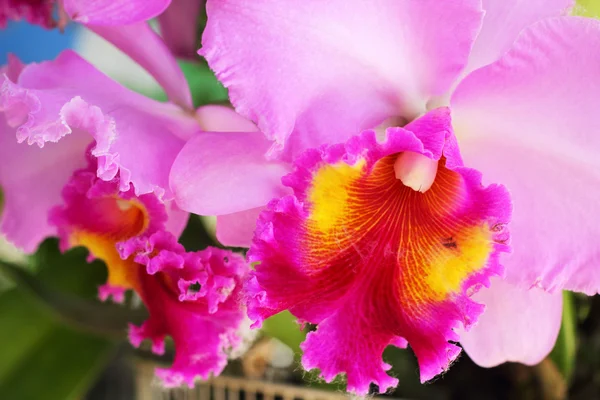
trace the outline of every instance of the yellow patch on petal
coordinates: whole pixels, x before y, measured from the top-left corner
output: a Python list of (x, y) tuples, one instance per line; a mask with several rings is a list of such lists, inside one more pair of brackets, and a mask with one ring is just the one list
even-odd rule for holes
[(318, 230), (325, 232), (335, 228), (339, 221), (344, 216), (350, 195), (348, 191), (351, 185), (354, 181), (362, 176), (365, 163), (362, 159), (354, 165), (349, 165), (343, 162), (340, 162), (334, 165), (324, 165), (316, 174), (313, 179), (313, 184), (308, 196), (309, 201), (314, 205), (311, 214), (311, 221)]
[(394, 165), (398, 154), (381, 158), (369, 172), (363, 159), (352, 166), (341, 162), (334, 165), (325, 165), (316, 172), (309, 193), (309, 215), (305, 225), (304, 242), (308, 250), (303, 261), (309, 271), (316, 272), (331, 267), (340, 271), (337, 279), (346, 279), (348, 274), (369, 274), (376, 270), (379, 275), (376, 279), (393, 279), (398, 282), (396, 298), (407, 307), (441, 301), (458, 292), (468, 277), (484, 268), (493, 249), (492, 234), (487, 223), (462, 210), (469, 201), (461, 175), (445, 167), (445, 159), (440, 160), (435, 180), (427, 192), (421, 193), (406, 186), (395, 176)]
[(122, 260), (116, 248), (117, 243), (131, 238), (144, 232), (149, 226), (149, 215), (143, 204), (136, 199), (126, 200), (115, 197), (107, 197), (96, 202), (95, 206), (100, 207), (103, 213), (102, 223), (95, 223), (93, 230), (84, 225), (75, 227), (69, 238), (71, 246), (85, 246), (93, 256), (105, 262), (108, 270), (108, 278), (107, 283), (112, 286), (116, 286), (128, 289), (138, 289), (138, 274), (140, 266), (131, 259)]
[(432, 258), (431, 263), (424, 268), (430, 271), (426, 279), (427, 285), (432, 289), (432, 298), (436, 300), (443, 300), (448, 293), (459, 291), (465, 279), (487, 262), (488, 257), (492, 250), (492, 234), (487, 225), (467, 227), (458, 231), (454, 237), (447, 238), (443, 245), (448, 251), (436, 253)]

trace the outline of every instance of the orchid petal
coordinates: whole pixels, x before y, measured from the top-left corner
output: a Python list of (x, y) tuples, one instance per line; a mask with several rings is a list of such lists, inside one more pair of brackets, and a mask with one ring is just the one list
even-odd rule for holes
[(98, 159), (98, 176), (105, 180), (110, 180), (120, 173), (120, 189), (125, 192), (133, 183), (137, 195), (152, 192), (167, 199), (172, 197), (168, 184), (168, 175), (173, 162), (188, 135), (199, 129), (195, 120), (185, 114), (175, 105), (156, 102), (124, 88), (104, 75), (71, 51), (65, 51), (54, 61), (30, 65), (23, 70), (17, 84), (5, 79), (0, 96), (0, 110), (4, 111), (9, 125), (16, 127), (17, 139), (43, 147), (46, 142), (57, 142), (69, 135), (83, 135), (90, 140), (95, 138), (95, 145), (90, 152)]
[(162, 40), (150, 27), (146, 22), (140, 22), (135, 24), (111, 26), (88, 24), (88, 28), (114, 45), (125, 53), (151, 74), (162, 87), (171, 101), (187, 109), (192, 109), (192, 99), (190, 90), (184, 75), (172, 53)]
[[(186, 253), (173, 237), (161, 231), (143, 240), (133, 240), (122, 244), (121, 254), (124, 258), (132, 256), (136, 262), (143, 262), (148, 270), (141, 273), (139, 294), (149, 311), (150, 318), (140, 326), (130, 326), (130, 340), (135, 347), (139, 346), (144, 339), (150, 339), (154, 353), (162, 354), (164, 350), (164, 340), (167, 335), (172, 337), (175, 347), (175, 358), (171, 367), (157, 369), (156, 373), (165, 387), (175, 387), (184, 384), (193, 387), (197, 378), (207, 379), (212, 375), (218, 375), (226, 365), (228, 353), (243, 344), (239, 332), (244, 320), (244, 312), (237, 302), (242, 290), (241, 282), (249, 270), (248, 266), (240, 255), (222, 249), (208, 248), (202, 251)], [(192, 290), (192, 284), (200, 285), (198, 290)]]
[(486, 310), (480, 317), (478, 323), (467, 332), (460, 333), (462, 347), (475, 363), (484, 367), (492, 367), (505, 362), (518, 362), (530, 365), (535, 365), (544, 359), (554, 347), (561, 326), (562, 308), (562, 293), (550, 294), (538, 288), (533, 288), (529, 290), (519, 288), (499, 279), (492, 279), (492, 285), (489, 289), (485, 288), (474, 295), (473, 299), (486, 305)]
[(60, 246), (63, 251), (75, 246), (85, 246), (89, 252), (89, 260), (96, 258), (103, 260), (108, 270), (107, 282), (99, 288), (99, 298), (106, 301), (111, 296), (115, 302), (123, 302), (126, 289), (140, 290), (140, 281), (138, 275), (140, 267), (131, 260), (121, 259), (116, 247), (119, 242), (164, 230), (166, 221), (170, 217), (164, 203), (160, 202), (154, 194), (147, 194), (136, 196), (132, 187), (127, 191), (119, 191), (119, 180), (103, 181), (96, 176), (97, 160), (88, 154), (88, 165), (84, 168), (76, 170), (62, 190), (62, 201), (50, 210), (47, 217), (48, 221), (57, 228)]
[(204, 4), (203, 0), (175, 0), (158, 18), (162, 38), (171, 51), (176, 57), (192, 59), (197, 58), (196, 52), (198, 47), (198, 19), (201, 14), (201, 9)]
[(510, 51), (497, 62), (474, 72), (459, 85), (452, 99), (453, 122), (465, 162), (482, 171), (487, 180), (504, 183), (511, 192), (515, 206), (511, 229), (514, 253), (505, 261), (508, 281), (526, 289), (535, 285), (551, 291), (565, 289), (594, 294), (600, 290), (600, 247), (596, 244), (600, 233), (598, 206), (600, 199), (600, 163), (596, 152), (600, 145), (600, 100), (600, 69), (600, 21), (573, 17), (560, 17), (539, 22), (523, 32)]
[(270, 162), (265, 159), (264, 154), (270, 145), (260, 132), (207, 132), (196, 134), (187, 142), (177, 157), (172, 167), (170, 181), (178, 206), (184, 210), (203, 215), (217, 215), (234, 213), (266, 205), (271, 199), (288, 193), (279, 180), (290, 170), (288, 165), (278, 162)]
[(483, 7), (485, 14), (482, 27), (471, 52), (465, 74), (495, 61), (508, 51), (522, 30), (534, 23), (543, 19), (565, 15), (569, 9), (574, 4), (574, 0), (483, 0)]
[(216, 236), (219, 242), (227, 246), (236, 247), (244, 247), (249, 248), (251, 244), (254, 230), (256, 226), (257, 219), (264, 207), (259, 207), (235, 213), (217, 216)]
[(96, 0), (92, 1), (86, 0), (62, 0), (63, 6), (65, 11), (72, 20), (85, 24), (102, 25), (113, 26), (130, 24), (148, 20), (155, 17), (164, 11), (170, 4), (172, 0)]
[(389, 117), (399, 115), (412, 118), (424, 111), (428, 96), (445, 93), (466, 64), (468, 55), (480, 25), (482, 14), (479, 1), (446, 2), (442, 8), (437, 0), (377, 1), (347, 0), (325, 1), (275, 1), (260, 0), (249, 2), (245, 0), (208, 1), (207, 5), (208, 20), (201, 51), (220, 80), (229, 90), (231, 100), (238, 112), (252, 120), (267, 137), (277, 141), (276, 149), (280, 149), (294, 130), (296, 137), (291, 145), (294, 153), (328, 142), (341, 142), (364, 129), (374, 127)]
[(13, 243), (26, 252), (33, 252), (46, 237), (56, 235), (56, 228), (48, 224), (48, 211), (61, 202), (61, 191), (75, 169), (85, 166), (85, 149), (93, 139), (75, 135), (57, 143), (50, 143), (43, 149), (25, 144), (18, 144), (14, 129), (7, 125), (4, 118), (0, 115), (0, 184), (4, 197), (4, 208), (0, 217), (0, 231)]
[(198, 120), (202, 129), (209, 132), (254, 132), (259, 130), (257, 128), (252, 122), (235, 112), (231, 107), (219, 105), (207, 105), (198, 108), (196, 111), (196, 117)]

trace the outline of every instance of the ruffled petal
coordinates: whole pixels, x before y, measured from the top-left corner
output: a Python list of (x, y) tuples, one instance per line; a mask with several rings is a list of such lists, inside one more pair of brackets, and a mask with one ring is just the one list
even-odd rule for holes
[(264, 207), (259, 207), (235, 213), (217, 216), (216, 237), (224, 246), (239, 247), (250, 247), (252, 240), (254, 230), (256, 226), (256, 222)]
[(264, 155), (271, 143), (259, 132), (206, 132), (197, 134), (188, 141), (178, 155), (172, 167), (170, 181), (178, 206), (184, 210), (203, 215), (218, 215), (234, 213), (266, 205), (273, 198), (289, 192), (281, 185), (280, 178), (289, 171), (289, 165), (279, 162), (266, 160)]
[(600, 63), (600, 21), (573, 17), (565, 17), (542, 21), (524, 31), (510, 51), (497, 62), (472, 73), (458, 87), (452, 99), (453, 120), (465, 162), (482, 171), (487, 180), (504, 183), (511, 193), (515, 206), (511, 229), (515, 254), (506, 260), (507, 280), (526, 289), (536, 284), (549, 291), (567, 289), (593, 294), (600, 290), (600, 248), (597, 243), (600, 232), (598, 205), (600, 201), (600, 162), (596, 151), (600, 146), (600, 96), (600, 82), (598, 70)]
[(75, 170), (86, 165), (85, 150), (92, 139), (88, 137), (74, 135), (58, 143), (50, 143), (43, 149), (23, 143), (18, 145), (14, 129), (7, 125), (5, 119), (0, 114), (0, 184), (4, 197), (4, 208), (0, 218), (0, 231), (13, 243), (26, 252), (33, 252), (45, 238), (56, 234), (56, 228), (47, 223), (49, 210), (61, 202), (61, 191)]
[(460, 342), (463, 348), (475, 363), (484, 367), (492, 367), (505, 362), (518, 362), (530, 365), (535, 365), (544, 359), (554, 347), (561, 326), (562, 308), (562, 293), (550, 294), (538, 288), (525, 290), (498, 279), (492, 279), (492, 286), (488, 289), (483, 289), (472, 297), (473, 299), (486, 305), (486, 309), (475, 326), (469, 331), (460, 333)]
[(173, 54), (177, 57), (191, 59), (197, 58), (196, 52), (199, 46), (198, 23), (198, 18), (201, 14), (201, 8), (203, 5), (203, 1), (197, 0), (176, 0), (159, 16), (158, 21), (160, 25), (160, 30), (162, 38)]
[(508, 51), (523, 29), (534, 23), (543, 19), (565, 15), (574, 4), (574, 0), (483, 0), (483, 7), (485, 14), (482, 27), (471, 52), (465, 74), (495, 61)]
[(156, 102), (126, 89), (102, 74), (72, 51), (65, 51), (54, 61), (28, 65), (23, 71), (16, 85), (5, 78), (0, 91), (0, 111), (4, 111), (8, 124), (16, 128), (17, 139), (43, 147), (45, 142), (57, 142), (68, 136), (83, 136), (96, 141), (91, 153), (98, 159), (97, 175), (102, 179), (110, 180), (120, 173), (120, 190), (127, 191), (133, 183), (137, 195), (153, 192), (166, 199), (172, 197), (168, 182), (168, 176), (172, 163), (186, 140), (198, 127), (195, 119), (185, 114), (175, 105)]
[[(342, 371), (346, 372), (347, 378), (347, 391), (362, 394), (368, 394), (371, 382), (377, 385), (381, 393), (396, 387), (399, 379), (392, 377), (386, 373), (392, 367), (383, 361), (381, 356), (385, 348), (396, 339), (388, 333), (366, 323), (360, 323), (364, 317), (372, 312), (364, 302), (358, 302), (359, 306), (347, 304), (319, 325), (318, 331), (309, 333), (305, 342), (300, 345), (303, 350), (302, 363), (307, 370), (319, 367), (321, 376), (326, 382), (331, 382)], [(455, 348), (452, 355), (447, 356), (454, 358), (460, 350)], [(342, 351), (331, 350), (334, 346)], [(368, 340), (356, 340), (359, 338), (368, 338)]]
[(211, 374), (218, 375), (226, 365), (228, 353), (240, 346), (242, 341), (238, 333), (244, 319), (244, 312), (237, 301), (240, 294), (241, 282), (249, 268), (241, 256), (231, 252), (214, 248), (209, 248), (200, 252), (187, 253), (176, 243), (176, 239), (163, 233), (157, 233), (145, 240), (137, 240), (122, 244), (121, 253), (123, 258), (132, 257), (137, 262), (144, 262), (149, 270), (141, 273), (142, 286), (139, 294), (149, 310), (150, 318), (140, 327), (130, 326), (130, 341), (137, 347), (145, 339), (151, 339), (153, 351), (160, 354), (164, 351), (164, 336), (171, 336), (175, 345), (175, 358), (172, 367), (156, 369), (156, 373), (166, 388), (186, 384), (192, 388), (197, 378), (207, 379)]
[(482, 14), (479, 1), (450, 2), (441, 7), (437, 0), (386, 0), (366, 2), (358, 0), (314, 1), (251, 1), (242, 0), (212, 1), (207, 2), (208, 23), (204, 33), (202, 52), (220, 80), (229, 90), (231, 101), (240, 113), (256, 122), (262, 132), (282, 146), (291, 132), (295, 130), (294, 152), (323, 143), (340, 142), (366, 128), (372, 128), (391, 116), (401, 115), (411, 118), (425, 110), (425, 103), (430, 95), (444, 93), (466, 64), (469, 52), (480, 25)]
[[(370, 383), (377, 383), (381, 392), (397, 382), (384, 373), (389, 367), (381, 361), (382, 350), (389, 344), (410, 344), (419, 359), (421, 380), (426, 381), (445, 370), (461, 350), (451, 342), (459, 339), (452, 329), (461, 324), (468, 328), (482, 311), (484, 307), (468, 298), (476, 287), (489, 284), (489, 277), (503, 272), (498, 260), (499, 254), (508, 250), (506, 225), (510, 217), (511, 207), (507, 192), (502, 186), (492, 185), (484, 189), (479, 172), (463, 166), (451, 129), (448, 109), (436, 109), (403, 128), (389, 128), (384, 142), (378, 144), (374, 131), (367, 131), (343, 144), (308, 150), (297, 160), (295, 171), (284, 178), (284, 183), (294, 189), (294, 195), (273, 200), (259, 218), (252, 247), (248, 253), (249, 261), (257, 264), (247, 284), (249, 315), (257, 324), (274, 314), (287, 308), (302, 321), (318, 324), (316, 332), (310, 334), (303, 346), (305, 352), (303, 363), (306, 368), (320, 368), (324, 378), (329, 380), (339, 373), (346, 373), (350, 391), (366, 395)], [(406, 186), (395, 176), (395, 163), (402, 152), (413, 152), (438, 163), (437, 175), (430, 189), (423, 194)]]
[(98, 289), (101, 300), (106, 300), (111, 296), (115, 302), (123, 302), (125, 291), (129, 289), (140, 290), (140, 284), (138, 274), (140, 267), (133, 260), (121, 259), (116, 247), (116, 243), (163, 230), (169, 217), (180, 219), (179, 213), (166, 213), (170, 205), (161, 203), (154, 194), (135, 195), (133, 187), (125, 192), (120, 192), (118, 178), (107, 182), (96, 177), (96, 160), (90, 156), (88, 167), (76, 170), (62, 190), (62, 202), (51, 209), (46, 217), (51, 224), (55, 226), (60, 239), (60, 246), (63, 251), (76, 246), (85, 246), (90, 252), (89, 259), (99, 258), (105, 262), (108, 270), (108, 281)]
[(140, 22), (136, 24), (111, 26), (88, 24), (88, 28), (108, 41), (125, 53), (152, 75), (165, 91), (169, 99), (174, 103), (189, 110), (193, 108), (191, 93), (184, 75), (172, 53), (162, 40), (150, 27), (146, 22)]
[(148, 20), (154, 18), (165, 10), (171, 2), (171, 0), (96, 0), (92, 1), (86, 0), (62, 0), (63, 6), (65, 11), (72, 20), (85, 24), (114, 26), (131, 24)]

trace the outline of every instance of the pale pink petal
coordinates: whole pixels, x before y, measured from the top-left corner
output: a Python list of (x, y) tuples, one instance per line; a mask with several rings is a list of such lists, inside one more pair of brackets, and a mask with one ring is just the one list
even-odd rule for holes
[(170, 201), (165, 204), (165, 207), (168, 215), (168, 219), (165, 226), (165, 230), (173, 234), (177, 239), (181, 234), (185, 228), (189, 219), (189, 213), (179, 209), (174, 201)]
[(466, 64), (468, 55), (480, 25), (482, 14), (479, 1), (446, 2), (442, 7), (437, 0), (381, 0), (375, 1), (347, 0), (323, 1), (318, 0), (296, 1), (238, 0), (212, 1), (207, 2), (208, 23), (203, 38), (201, 53), (229, 91), (231, 100), (240, 113), (255, 122), (268, 138), (275, 139), (280, 147), (293, 130), (300, 136), (292, 145), (295, 152), (327, 142), (341, 142), (365, 128), (373, 127), (389, 117), (400, 114), (411, 118), (424, 111), (426, 100), (432, 95), (444, 93)]
[(235, 213), (217, 216), (216, 236), (219, 241), (226, 246), (239, 247), (250, 247), (252, 240), (254, 230), (256, 226), (256, 222), (260, 213), (265, 207), (259, 207)]
[(67, 0), (62, 0), (64, 9), (71, 19), (84, 24), (105, 25), (113, 26), (130, 24), (148, 20), (155, 17), (165, 10), (172, 0)]
[(281, 184), (280, 178), (287, 173), (290, 167), (284, 163), (266, 160), (264, 155), (271, 143), (259, 132), (205, 132), (194, 135), (184, 146), (172, 166), (170, 180), (177, 204), (183, 210), (203, 215), (215, 215), (228, 214), (263, 206), (274, 197), (277, 197), (289, 192)]
[(0, 231), (17, 246), (27, 252), (33, 252), (46, 237), (56, 235), (56, 228), (48, 224), (48, 213), (51, 208), (61, 203), (61, 191), (75, 170), (86, 165), (85, 150), (93, 138), (77, 135), (66, 138), (58, 143), (50, 143), (43, 149), (23, 143), (17, 144), (15, 129), (7, 125), (4, 116), (0, 114), (0, 186), (4, 195), (4, 208), (0, 216)]
[(53, 61), (30, 65), (23, 70), (17, 85), (5, 78), (0, 95), (0, 111), (4, 111), (8, 124), (16, 128), (17, 139), (43, 147), (46, 142), (56, 142), (69, 135), (84, 135), (87, 140), (96, 139), (91, 153), (98, 158), (98, 176), (105, 180), (110, 180), (120, 173), (120, 190), (127, 191), (133, 182), (137, 195), (152, 192), (167, 199), (171, 197), (168, 182), (168, 176), (172, 163), (189, 135), (199, 129), (195, 119), (185, 114), (177, 107), (171, 104), (156, 102), (126, 89), (101, 73), (74, 53), (67, 50)]
[(534, 23), (545, 18), (565, 15), (574, 4), (574, 0), (483, 0), (482, 2), (485, 13), (481, 30), (473, 47), (465, 74), (495, 61), (508, 51), (522, 30)]
[(514, 212), (511, 227), (514, 253), (505, 259), (508, 280), (525, 288), (537, 285), (548, 290), (568, 289), (593, 294), (600, 290), (600, 247), (597, 242), (600, 235), (599, 213), (600, 195), (600, 161), (597, 150), (600, 146), (600, 95), (600, 21), (571, 17), (561, 17), (540, 22), (524, 31), (509, 53), (497, 62), (472, 73), (458, 87), (452, 99), (453, 122), (465, 164), (481, 170), (487, 181), (502, 182), (510, 190), (514, 204)]
[(463, 348), (474, 362), (483, 367), (492, 367), (505, 362), (518, 362), (530, 365), (535, 365), (544, 359), (553, 348), (560, 329), (562, 312), (562, 293), (549, 294), (538, 288), (527, 290), (519, 288), (499, 279), (493, 278), (491, 287), (482, 289), (473, 296), (474, 300), (486, 305), (486, 310), (480, 317), (476, 325), (467, 332), (460, 332), (460, 342)]
[(194, 59), (198, 58), (196, 53), (200, 36), (198, 33), (198, 20), (201, 8), (204, 4), (204, 0), (175, 0), (159, 17), (160, 31), (164, 41), (175, 56), (182, 58)]
[(134, 24), (111, 26), (88, 24), (87, 27), (120, 49), (150, 73), (162, 87), (171, 101), (187, 109), (192, 109), (192, 99), (190, 90), (184, 75), (169, 49), (162, 40), (150, 27), (145, 21)]
[(196, 112), (196, 116), (202, 129), (209, 132), (251, 132), (258, 131), (257, 127), (252, 122), (235, 112), (231, 107), (219, 105), (208, 105), (197, 108)]

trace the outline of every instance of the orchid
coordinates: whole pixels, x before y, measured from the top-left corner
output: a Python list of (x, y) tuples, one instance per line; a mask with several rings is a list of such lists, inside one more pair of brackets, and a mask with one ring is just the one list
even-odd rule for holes
[[(208, 22), (200, 52), (224, 84), (237, 111), (255, 123), (259, 131), (232, 135), (216, 133), (188, 141), (173, 164), (171, 182), (177, 204), (186, 211), (248, 220), (260, 213), (249, 256), (258, 265), (247, 285), (249, 313), (258, 325), (272, 314), (288, 309), (302, 321), (318, 325), (303, 344), (305, 368), (319, 368), (326, 381), (345, 372), (349, 390), (363, 395), (374, 382), (381, 391), (396, 384), (380, 357), (386, 345), (411, 346), (418, 357), (422, 382), (446, 370), (459, 353), (458, 340), (475, 361), (488, 367), (508, 360), (536, 364), (551, 350), (560, 326), (561, 289), (597, 294), (599, 282), (595, 267), (600, 257), (594, 238), (599, 232), (592, 213), (600, 197), (594, 149), (600, 121), (596, 118), (600, 30), (599, 21), (567, 16), (572, 1), (411, 1), (273, 1), (207, 1)], [(232, 239), (249, 243), (249, 235)], [(179, 178), (197, 176), (195, 182)], [(200, 192), (210, 186), (210, 195)]]
[[(170, 337), (175, 353), (170, 365), (154, 370), (162, 388), (190, 386), (222, 373), (229, 360), (245, 350), (250, 325), (270, 336), (267, 319), (288, 310), (303, 330), (301, 365), (329, 382), (343, 375), (349, 392), (358, 395), (390, 391), (400, 383), (384, 350), (410, 347), (416, 358), (422, 384), (446, 372), (464, 350), (475, 363), (488, 368), (510, 360), (534, 366), (553, 349), (561, 324), (564, 290), (593, 295), (600, 290), (594, 207), (600, 199), (600, 170), (596, 156), (600, 83), (600, 21), (572, 16), (573, 0), (252, 0), (97, 0), (0, 1), (0, 30), (11, 20), (23, 20), (53, 30), (74, 22), (106, 39), (153, 76), (166, 95), (163, 103), (122, 86), (70, 49), (55, 59), (26, 65), (12, 54), (0, 69), (0, 177), (2, 200), (0, 234), (26, 254), (35, 253), (44, 239), (56, 236), (61, 253), (84, 246), (88, 261), (101, 260), (106, 267), (106, 281), (96, 282), (98, 300), (118, 305), (94, 304), (112, 313), (139, 300), (149, 313), (144, 323), (129, 317), (128, 340), (136, 349), (146, 342), (153, 353), (164, 354)], [(230, 104), (196, 105), (177, 58), (191, 60), (205, 67), (199, 53), (229, 92)], [(245, 255), (216, 246), (190, 252), (190, 214), (216, 216), (216, 237), (223, 245), (249, 248)], [(125, 341), (125, 324), (107, 331)], [(206, 18), (200, 51), (196, 46)]]
[(186, 252), (177, 240), (190, 215), (175, 206), (169, 183), (170, 168), (177, 154), (189, 138), (208, 129), (227, 129), (239, 123), (246, 127), (249, 123), (224, 106), (208, 106), (192, 111), (172, 103), (160, 103), (128, 90), (101, 73), (74, 52), (65, 51), (56, 60), (26, 66), (13, 56), (4, 68), (0, 96), (0, 110), (3, 114), (0, 132), (0, 156), (3, 162), (0, 172), (0, 183), (5, 194), (5, 206), (0, 221), (0, 231), (12, 242), (27, 252), (33, 252), (43, 239), (49, 236), (59, 236), (62, 251), (81, 245), (89, 250), (89, 260), (99, 259), (105, 262), (108, 270), (107, 283), (99, 288), (99, 299), (123, 302), (127, 290), (135, 291), (150, 311), (150, 319), (140, 327), (131, 326), (130, 341), (137, 346), (148, 337), (153, 343), (153, 351), (163, 353), (165, 335), (172, 336), (177, 354), (171, 368), (156, 371), (165, 386), (193, 385), (196, 379), (220, 373), (226, 364), (229, 353), (244, 344), (239, 332), (245, 325), (244, 309), (238, 301), (248, 267), (242, 257), (229, 251), (211, 248), (198, 252)]

